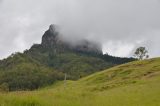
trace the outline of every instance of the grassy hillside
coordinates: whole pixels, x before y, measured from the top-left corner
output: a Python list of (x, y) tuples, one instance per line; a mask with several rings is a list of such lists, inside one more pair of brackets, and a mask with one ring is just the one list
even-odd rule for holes
[(52, 86), (37, 90), (37, 91), (14, 92), (8, 93), (1, 93), (0, 96), (0, 102), (1, 106), (160, 106), (160, 100), (159, 102), (160, 94), (160, 58), (156, 58), (154, 59), (147, 60), (141, 61), (137, 61), (130, 63), (122, 65), (100, 72), (94, 74), (76, 81), (67, 81), (65, 85), (64, 82), (58, 82)]

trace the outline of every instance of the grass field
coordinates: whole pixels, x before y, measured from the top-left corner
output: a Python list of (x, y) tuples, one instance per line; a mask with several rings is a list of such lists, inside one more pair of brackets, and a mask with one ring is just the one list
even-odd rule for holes
[(4, 93), (0, 93), (0, 106), (160, 106), (160, 58), (154, 58), (156, 59), (152, 59), (141, 61), (137, 61), (130, 63), (114, 67), (110, 69), (102, 71), (81, 79), (77, 81), (67, 81), (65, 85), (64, 82), (58, 82), (52, 86), (51, 86), (34, 91), (24, 91)]

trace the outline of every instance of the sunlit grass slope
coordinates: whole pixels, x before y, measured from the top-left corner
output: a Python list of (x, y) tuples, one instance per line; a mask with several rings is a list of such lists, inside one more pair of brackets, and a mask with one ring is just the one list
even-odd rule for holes
[(37, 91), (14, 92), (8, 93), (0, 93), (0, 106), (160, 106), (160, 58), (154, 58), (156, 59), (152, 59), (141, 61), (137, 61), (130, 63), (114, 67), (110, 69), (99, 72), (87, 77), (81, 79), (77, 81), (67, 81), (66, 83), (62, 82), (58, 82), (52, 86), (37, 90)]

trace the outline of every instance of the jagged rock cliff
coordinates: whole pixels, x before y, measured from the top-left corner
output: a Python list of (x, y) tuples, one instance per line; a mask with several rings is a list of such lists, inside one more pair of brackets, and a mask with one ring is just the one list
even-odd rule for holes
[(49, 29), (46, 31), (42, 37), (42, 41), (41, 45), (44, 47), (48, 48), (52, 48), (58, 51), (72, 50), (82, 52), (90, 52), (98, 54), (102, 54), (102, 49), (101, 45), (94, 42), (89, 41), (85, 40), (83, 40), (79, 41), (76, 45), (75, 43), (74, 45), (69, 43), (70, 42), (65, 42), (65, 40), (60, 37), (58, 27), (56, 25), (52, 24), (53, 25), (50, 25)]

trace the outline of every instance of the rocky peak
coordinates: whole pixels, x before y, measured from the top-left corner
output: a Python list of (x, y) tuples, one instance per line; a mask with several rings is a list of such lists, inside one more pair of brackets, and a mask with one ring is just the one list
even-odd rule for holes
[(58, 31), (58, 26), (53, 24), (52, 23), (49, 27), (49, 30), (51, 34), (52, 32), (54, 36), (57, 32), (58, 33), (57, 29)]
[(76, 51), (89, 52), (97, 53), (98, 54), (102, 54), (102, 48), (101, 44), (94, 42), (93, 42), (86, 40), (81, 40), (79, 44), (75, 45), (74, 48)]
[(48, 47), (51, 47), (55, 45), (56, 45), (56, 43), (58, 39), (58, 36), (59, 32), (58, 34), (58, 29), (56, 25), (52, 24), (53, 25), (50, 25), (48, 30), (46, 31), (42, 37), (42, 44), (41, 42), (42, 46)]
[(49, 28), (44, 34), (42, 38), (42, 43), (40, 44), (44, 47), (48, 48), (52, 48), (56, 49), (57, 52), (57, 50), (62, 51), (60, 50), (65, 51), (61, 49), (66, 49), (64, 50), (68, 49), (76, 51), (85, 52), (91, 52), (95, 53), (102, 54), (102, 49), (101, 45), (98, 44), (94, 42), (91, 42), (87, 40), (82, 40), (79, 44), (73, 45), (67, 43), (59, 37), (59, 31), (57, 25), (52, 24), (52, 25), (49, 26)]

